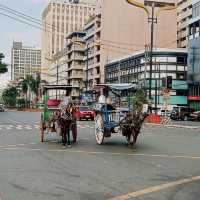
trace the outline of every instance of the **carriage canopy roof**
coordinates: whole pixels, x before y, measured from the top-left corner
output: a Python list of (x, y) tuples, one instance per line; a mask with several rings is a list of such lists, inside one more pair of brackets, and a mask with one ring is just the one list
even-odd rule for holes
[(45, 85), (42, 87), (46, 90), (71, 90), (72, 88), (72, 86), (70, 85)]
[(122, 84), (100, 84), (94, 87), (97, 88), (102, 88), (107, 87), (111, 89), (112, 90), (122, 91), (125, 90), (137, 90), (138, 88), (139, 87), (135, 84), (124, 83)]

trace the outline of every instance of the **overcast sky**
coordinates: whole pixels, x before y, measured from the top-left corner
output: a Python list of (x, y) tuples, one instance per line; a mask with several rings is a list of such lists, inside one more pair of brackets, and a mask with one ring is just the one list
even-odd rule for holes
[[(0, 23), (1, 28), (0, 33), (0, 52), (4, 53), (5, 57), (6, 55), (5, 62), (9, 64), (10, 64), (10, 53), (13, 41), (22, 41), (25, 46), (32, 46), (41, 47), (41, 31), (37, 29), (33, 28), (29, 26), (8, 18), (9, 17), (3, 16), (0, 14)], [(0, 8), (2, 4), (3, 5), (18, 11), (22, 12), (31, 16), (35, 18), (41, 19), (41, 14), (46, 5), (48, 1), (49, 0), (0, 0)], [(5, 74), (7, 75), (1, 75), (0, 78), (0, 83), (4, 82), (10, 78), (10, 74)], [(7, 12), (0, 9), (1, 13), (8, 14)]]

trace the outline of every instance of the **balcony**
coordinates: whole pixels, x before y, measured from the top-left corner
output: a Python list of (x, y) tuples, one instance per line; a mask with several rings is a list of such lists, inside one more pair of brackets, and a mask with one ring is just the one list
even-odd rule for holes
[(81, 74), (76, 74), (74, 73), (70, 75), (69, 79), (82, 79), (83, 77), (83, 73)]
[(82, 60), (80, 61), (84, 60), (84, 55), (75, 55), (73, 60)]

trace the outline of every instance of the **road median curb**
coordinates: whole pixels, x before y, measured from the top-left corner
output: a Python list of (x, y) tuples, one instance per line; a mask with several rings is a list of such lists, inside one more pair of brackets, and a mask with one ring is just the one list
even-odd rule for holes
[(193, 129), (196, 130), (196, 129), (200, 129), (200, 126), (192, 126), (178, 125), (173, 125), (167, 124), (169, 125), (161, 124), (147, 123), (145, 124), (150, 125), (162, 127), (177, 128)]

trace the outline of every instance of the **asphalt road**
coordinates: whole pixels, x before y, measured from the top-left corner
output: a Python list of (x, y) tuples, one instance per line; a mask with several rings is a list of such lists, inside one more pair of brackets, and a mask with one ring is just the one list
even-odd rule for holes
[(102, 200), (106, 199), (123, 200), (127, 199), (148, 200), (200, 200), (200, 130), (169, 128), (148, 125), (144, 125), (136, 147), (133, 149), (128, 148), (123, 137), (116, 135), (109, 139), (106, 139), (105, 144), (101, 146), (96, 145), (94, 138), (94, 126), (92, 122), (79, 122), (78, 127), (78, 143), (69, 149), (63, 149), (61, 145), (57, 141), (55, 135), (51, 135), (47, 138), (52, 141), (41, 144), (39, 140), (39, 113), (7, 112), (0, 114), (0, 200)]

